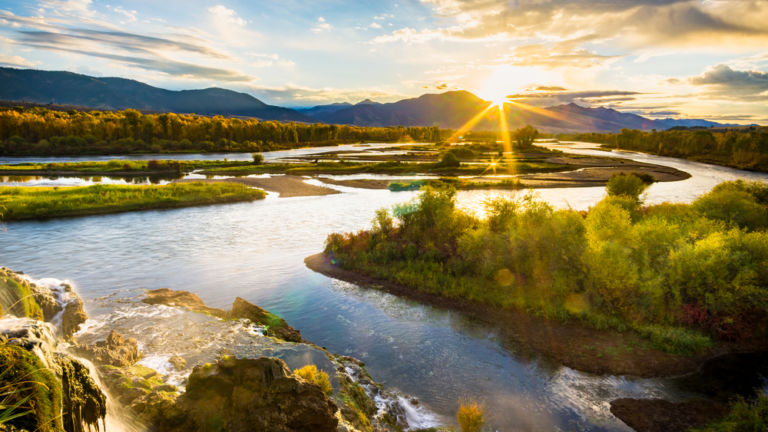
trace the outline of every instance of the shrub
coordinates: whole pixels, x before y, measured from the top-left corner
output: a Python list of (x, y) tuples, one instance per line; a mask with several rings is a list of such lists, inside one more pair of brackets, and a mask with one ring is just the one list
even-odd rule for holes
[(260, 153), (253, 153), (252, 156), (254, 165), (255, 164), (262, 164), (264, 160), (264, 158), (262, 154)]
[(461, 432), (480, 432), (485, 423), (484, 416), (484, 410), (480, 404), (473, 402), (460, 403), (460, 405), (457, 413), (457, 419)]
[(454, 153), (449, 151), (443, 154), (439, 162), (438, 161), (438, 166), (443, 167), (458, 167), (462, 164)]
[(752, 402), (747, 402), (742, 398), (738, 398), (732, 403), (730, 412), (725, 418), (720, 421), (711, 424), (703, 428), (694, 430), (691, 432), (760, 432), (768, 430), (768, 396), (762, 395)]
[(333, 391), (329, 376), (325, 371), (318, 371), (317, 365), (310, 364), (298, 369), (294, 370), (294, 374), (302, 378), (319, 386), (325, 394), (330, 395)]
[(608, 195), (613, 196), (625, 195), (638, 200), (640, 195), (649, 185), (638, 175), (634, 173), (626, 174), (621, 173), (612, 175), (607, 184), (607, 189)]

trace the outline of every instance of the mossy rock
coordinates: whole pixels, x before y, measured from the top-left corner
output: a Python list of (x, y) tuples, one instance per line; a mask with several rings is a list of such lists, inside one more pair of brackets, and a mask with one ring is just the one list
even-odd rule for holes
[(62, 411), (62, 398), (61, 385), (52, 371), (46, 367), (40, 359), (33, 353), (18, 346), (3, 343), (0, 347), (0, 376), (2, 380), (2, 393), (9, 393), (6, 404), (13, 404), (25, 400), (19, 408), (20, 412), (29, 411), (29, 413), (12, 420), (7, 423), (19, 429), (33, 430), (44, 432), (63, 431), (63, 424), (60, 415)]
[(19, 317), (27, 317), (43, 321), (45, 317), (41, 307), (35, 300), (35, 294), (29, 282), (20, 277), (8, 269), (2, 268), (0, 271), (0, 306), (3, 312), (12, 314)]
[(301, 336), (300, 331), (288, 325), (284, 319), (274, 314), (239, 297), (237, 297), (233, 303), (232, 309), (228, 313), (227, 317), (233, 319), (238, 319), (242, 318), (247, 319), (257, 324), (266, 326), (267, 328), (265, 332), (267, 335), (276, 337), (287, 341), (296, 342), (302, 342), (303, 338)]

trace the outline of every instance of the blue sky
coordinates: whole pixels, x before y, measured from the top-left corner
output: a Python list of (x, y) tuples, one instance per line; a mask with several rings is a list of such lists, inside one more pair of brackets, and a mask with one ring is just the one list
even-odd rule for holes
[(655, 117), (696, 117), (743, 123), (768, 123), (768, 1), (739, 0), (724, 1), (653, 0), (508, 0), (292, 1), (202, 1), (0, 0), (0, 64), (5, 66), (70, 71), (92, 75), (127, 77), (172, 90), (218, 86), (247, 92), (267, 102), (287, 106), (306, 106), (341, 101), (356, 102), (365, 98), (386, 102), (428, 93), (464, 88), (490, 100), (511, 94), (517, 100), (543, 106), (574, 101), (583, 105), (612, 107)]

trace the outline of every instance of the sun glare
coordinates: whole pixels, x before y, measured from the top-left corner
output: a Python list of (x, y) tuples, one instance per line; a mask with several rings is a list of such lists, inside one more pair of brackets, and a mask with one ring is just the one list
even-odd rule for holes
[(507, 101), (507, 95), (518, 93), (537, 83), (545, 82), (549, 77), (547, 72), (537, 68), (527, 67), (520, 67), (504, 65), (495, 68), (485, 80), (481, 87), (477, 92), (480, 97), (490, 101), (495, 105), (500, 105)]

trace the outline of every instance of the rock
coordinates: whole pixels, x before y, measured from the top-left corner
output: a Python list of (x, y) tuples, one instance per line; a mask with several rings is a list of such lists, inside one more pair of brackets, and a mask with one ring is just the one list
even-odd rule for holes
[(231, 310), (227, 315), (228, 318), (237, 319), (242, 318), (247, 319), (257, 324), (267, 326), (266, 334), (272, 336), (288, 341), (295, 342), (303, 342), (300, 331), (288, 325), (286, 321), (280, 317), (237, 296), (234, 302)]
[(62, 315), (60, 330), (65, 339), (71, 339), (72, 335), (78, 331), (81, 324), (87, 320), (87, 316), (83, 308), (83, 300), (77, 297), (65, 305)]
[(122, 405), (132, 412), (140, 422), (148, 424), (162, 424), (167, 421), (179, 422), (173, 418), (182, 413), (175, 407), (175, 402), (178, 396), (178, 389), (174, 386), (165, 383), (155, 370), (137, 364), (129, 367), (101, 366), (100, 371), (103, 382), (109, 389), (113, 397)]
[(208, 307), (198, 295), (185, 291), (177, 291), (166, 288), (147, 290), (145, 298), (141, 300), (145, 303), (154, 305), (161, 304), (171, 306), (183, 307), (192, 311), (204, 313), (221, 318), (226, 317), (227, 312), (221, 309)]
[(3, 403), (16, 403), (28, 397), (26, 404), (34, 411), (30, 414), (13, 419), (8, 423), (19, 429), (34, 430), (52, 430), (72, 432), (82, 432), (98, 426), (98, 422), (106, 416), (106, 398), (90, 375), (88, 368), (82, 363), (68, 354), (57, 351), (57, 347), (53, 325), (28, 318), (5, 318), (0, 321), (0, 334), (4, 340), (0, 347), (0, 368), (3, 372), (3, 385), (13, 388)]
[(248, 319), (256, 324), (267, 326), (265, 334), (292, 342), (302, 342), (303, 338), (298, 330), (288, 325), (285, 320), (258, 306), (254, 305), (239, 297), (236, 298), (230, 311), (209, 307), (195, 294), (185, 291), (177, 291), (164, 288), (147, 291), (143, 302), (149, 304), (159, 304), (182, 307), (195, 312), (205, 313), (216, 317), (228, 319)]
[(73, 334), (79, 329), (80, 324), (84, 323), (87, 318), (83, 308), (83, 301), (72, 289), (68, 284), (48, 287), (33, 283), (10, 269), (0, 267), (0, 311), (20, 317), (26, 317), (47, 322), (55, 322), (59, 333), (66, 339), (70, 339)]
[(187, 363), (185, 359), (179, 356), (174, 356), (170, 357), (169, 362), (173, 366), (175, 370), (180, 371), (184, 369), (186, 367)]
[(639, 399), (624, 398), (611, 401), (611, 413), (637, 432), (682, 432), (708, 424), (721, 418), (727, 414), (727, 407), (723, 404), (717, 402), (701, 399), (696, 399), (683, 402), (675, 403), (659, 399)]
[(74, 348), (77, 353), (85, 357), (99, 365), (124, 366), (129, 366), (135, 363), (139, 359), (138, 344), (136, 340), (132, 338), (126, 338), (114, 330), (112, 330), (105, 341), (101, 341), (91, 345), (85, 345)]
[(183, 423), (159, 429), (178, 431), (207, 430), (285, 432), (311, 431), (318, 432), (335, 432), (339, 423), (335, 415), (338, 409), (335, 403), (325, 395), (319, 386), (294, 376), (283, 361), (275, 358), (237, 359), (226, 357), (213, 364), (195, 367), (188, 380), (186, 393), (178, 398), (177, 405), (185, 414)]

